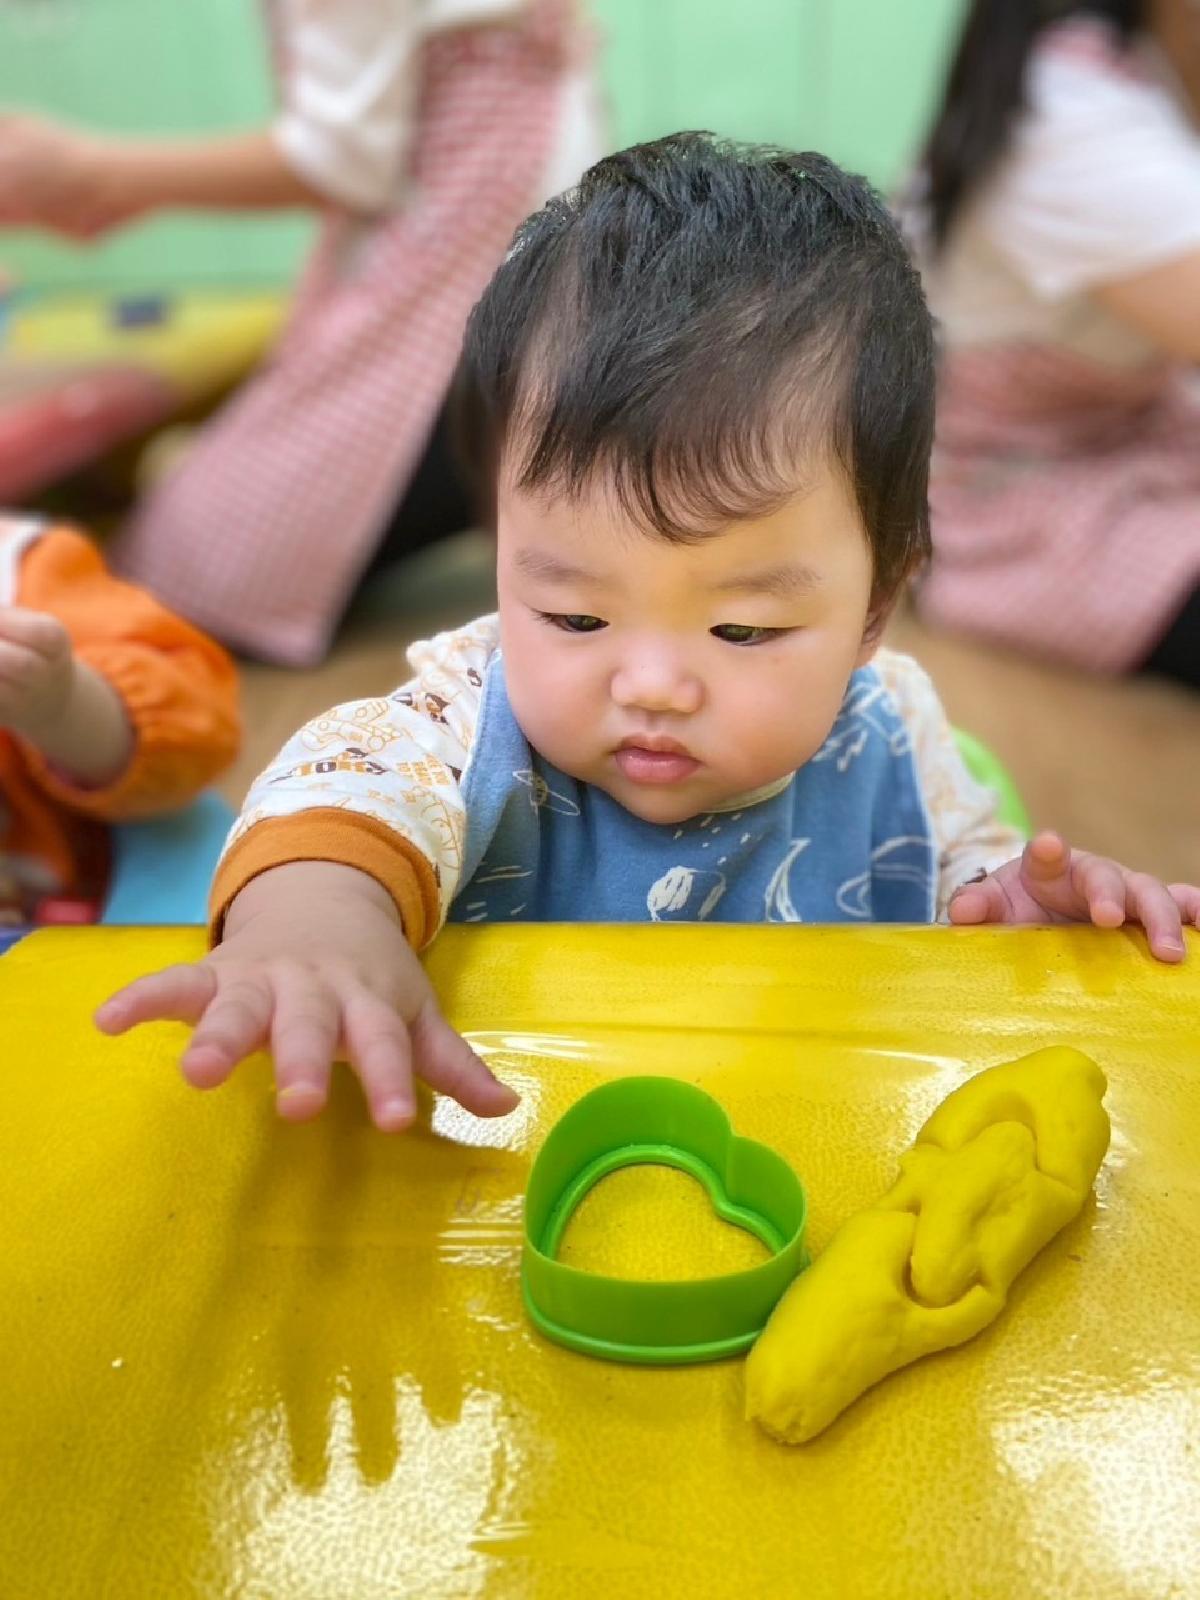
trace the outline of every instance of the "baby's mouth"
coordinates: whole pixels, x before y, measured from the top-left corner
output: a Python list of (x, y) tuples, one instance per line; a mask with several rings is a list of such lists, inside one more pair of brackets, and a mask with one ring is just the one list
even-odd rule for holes
[(631, 736), (621, 742), (614, 754), (614, 761), (625, 778), (637, 784), (665, 785), (681, 782), (695, 773), (702, 764), (678, 741), (662, 735), (645, 734)]

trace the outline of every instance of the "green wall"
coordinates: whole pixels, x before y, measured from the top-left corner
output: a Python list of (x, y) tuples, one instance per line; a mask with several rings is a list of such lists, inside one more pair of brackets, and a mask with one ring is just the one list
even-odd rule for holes
[[(902, 172), (920, 132), (961, 0), (642, 0), (591, 0), (600, 31), (615, 145), (686, 127), (706, 127), (729, 135), (821, 149), (886, 186)], [(272, 97), (256, 0), (0, 0), (0, 106), (32, 106), (87, 124), (130, 132), (189, 132), (256, 125), (268, 114)], [(258, 285), (286, 280), (308, 233), (305, 218), (167, 218), (125, 230), (102, 245), (78, 250), (27, 235), (0, 236), (0, 263), (28, 284), (133, 289), (191, 285)]]
[(602, 31), (616, 142), (622, 144), (685, 127), (706, 127), (729, 135), (819, 149), (886, 186), (900, 176), (919, 137), (965, 0), (688, 0), (591, 0)]
[[(255, 126), (270, 113), (271, 95), (264, 37), (255, 0), (0, 0), (0, 107), (33, 107), (82, 124), (128, 133), (190, 133)], [(310, 227), (307, 217), (281, 214), (269, 217), (221, 219), (176, 215), (122, 229), (100, 245), (81, 247), (51, 243), (45, 235), (0, 233), (0, 264), (20, 281), (37, 285), (107, 287), (123, 289), (273, 284), (288, 279)]]

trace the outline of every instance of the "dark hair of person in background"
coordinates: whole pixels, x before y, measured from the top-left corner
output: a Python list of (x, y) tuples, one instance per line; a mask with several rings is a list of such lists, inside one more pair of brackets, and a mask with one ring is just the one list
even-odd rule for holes
[(1108, 22), (1127, 47), (1146, 25), (1147, 0), (1079, 0), (1075, 3), (1054, 3), (1050, 0), (973, 0), (948, 75), (945, 92), (924, 151), (923, 167), (927, 182), (926, 197), (935, 249), (944, 246), (963, 207), (994, 168), (1005, 151), (1016, 115), (1023, 107), (1026, 66), (1041, 31), (1074, 16), (1092, 16)]
[(764, 514), (803, 486), (805, 462), (827, 451), (847, 472), (873, 552), (876, 602), (883, 606), (929, 554), (927, 483), (934, 408), (934, 336), (921, 285), (894, 223), (870, 186), (819, 155), (737, 144), (689, 131), (610, 155), (526, 222), (470, 318), (464, 349), (465, 377), (493, 464), (503, 460), (521, 487), (572, 497), (603, 479), (638, 526), (671, 541), (691, 541), (738, 519)]

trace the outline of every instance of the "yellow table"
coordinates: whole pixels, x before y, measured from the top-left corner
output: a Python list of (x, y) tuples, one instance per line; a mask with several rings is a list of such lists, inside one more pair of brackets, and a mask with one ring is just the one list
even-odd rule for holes
[[(344, 1071), (327, 1118), (302, 1128), (275, 1121), (265, 1062), (206, 1097), (185, 1088), (172, 1067), (184, 1030), (165, 1026), (116, 1044), (89, 1031), (88, 1009), (121, 980), (199, 949), (198, 933), (71, 929), (34, 935), (0, 960), (5, 1072), (0, 1149), (0, 1593), (4, 1600), (201, 1596), (261, 1600), (795, 1596), (849, 1600), (1159, 1600), (1200, 1595), (1200, 942), (1182, 971), (1155, 967), (1135, 936), (1066, 931), (670, 927), (452, 930), (430, 960), (451, 1016), (525, 1096), (518, 1113), (486, 1125), (439, 1101), (408, 1138), (374, 1133)], [(770, 1142), (795, 1164), (810, 1191), (812, 1243), (819, 1249), (842, 1217), (882, 1193), (918, 1124), (965, 1073), (1053, 1041), (1089, 1050), (1107, 1071), (1114, 1138), (1092, 1202), (1019, 1281), (1006, 1314), (973, 1344), (910, 1368), (874, 1390), (813, 1445), (787, 1451), (741, 1420), (741, 1363), (662, 1371), (596, 1363), (540, 1341), (523, 1318), (518, 1280), (521, 1198), (532, 1152), (558, 1114), (603, 1076), (647, 1069), (691, 1077), (724, 1103), (738, 1132)], [(698, 1272), (737, 1253), (680, 1174), (645, 1171), (614, 1176), (578, 1220), (571, 1249), (599, 1265)]]

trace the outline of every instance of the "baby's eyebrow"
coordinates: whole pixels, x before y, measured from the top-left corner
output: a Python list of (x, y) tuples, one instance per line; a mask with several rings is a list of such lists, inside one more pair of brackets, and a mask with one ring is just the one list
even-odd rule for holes
[(821, 574), (807, 566), (789, 563), (754, 571), (737, 573), (712, 585), (717, 593), (746, 593), (763, 594), (787, 600), (811, 592), (824, 584)]
[(515, 553), (514, 562), (518, 569), (530, 576), (551, 583), (584, 583), (599, 584), (604, 580), (596, 573), (581, 567), (549, 552), (531, 548), (521, 548)]

